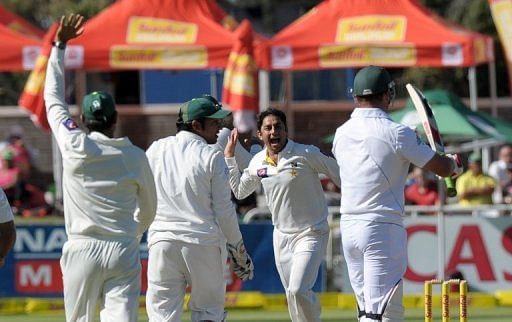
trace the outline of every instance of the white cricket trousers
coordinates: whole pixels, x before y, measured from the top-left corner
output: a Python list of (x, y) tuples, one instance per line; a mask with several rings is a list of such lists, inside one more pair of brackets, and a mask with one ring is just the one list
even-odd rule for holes
[(150, 245), (148, 263), (148, 287), (146, 297), (146, 308), (150, 322), (181, 322), (185, 293), (187, 284), (191, 286), (189, 306), (192, 322), (205, 321), (211, 321), (220, 322), (224, 320), (226, 315), (224, 309), (226, 285), (224, 275), (224, 268), (220, 248), (215, 246), (205, 246), (172, 240), (163, 240)]
[(82, 239), (70, 239), (64, 244), (60, 263), (63, 276), (65, 312), (67, 322), (94, 322), (98, 300), (100, 305), (100, 320), (104, 322), (137, 321), (141, 283), (141, 269), (139, 243), (137, 239), (120, 241), (113, 241), (99, 240), (86, 237)]
[(274, 228), (273, 237), (273, 242), (275, 261), (280, 278), (286, 293), (290, 317), (293, 322), (320, 322), (320, 317), (321, 309), (319, 301), (312, 289), (317, 278), (320, 266), (325, 256), (329, 233), (329, 230), (327, 226), (318, 230), (310, 228), (300, 233), (288, 234), (280, 232)]
[[(399, 283), (403, 277), (407, 266), (407, 238), (405, 228), (397, 224), (383, 223), (361, 220), (341, 220), (340, 224), (342, 240), (343, 254), (347, 264), (350, 281), (356, 297), (359, 309), (370, 316), (379, 316), (384, 321), (398, 322), (403, 320), (404, 309), (402, 302), (402, 283)], [(360, 321), (380, 321), (379, 318), (361, 317)]]

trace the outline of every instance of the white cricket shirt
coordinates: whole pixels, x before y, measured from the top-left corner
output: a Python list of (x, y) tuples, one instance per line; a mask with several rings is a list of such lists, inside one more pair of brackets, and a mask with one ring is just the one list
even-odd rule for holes
[[(328, 214), (326, 201), (319, 177), (320, 173), (327, 175), (340, 187), (338, 167), (334, 159), (325, 155), (315, 146), (299, 144), (289, 139), (283, 150), (279, 153), (277, 165), (273, 165), (268, 162), (266, 148), (253, 157), (248, 168), (241, 174), (238, 169), (235, 158), (226, 158), (230, 174), (230, 185), (237, 199), (243, 199), (253, 192), (261, 182), (269, 209), (272, 215), (272, 221), (276, 229), (285, 233), (295, 233), (311, 227), (317, 227), (326, 224), (326, 219)], [(269, 168), (267, 173), (276, 173), (265, 178), (257, 177), (257, 171), (263, 168)]]
[(92, 132), (88, 135), (82, 131), (71, 117), (64, 99), (64, 51), (53, 47), (47, 70), (44, 96), (48, 120), (61, 152), (63, 160), (63, 194), (65, 225), (69, 239), (84, 237), (91, 237), (101, 239), (139, 238), (152, 221), (156, 210), (156, 194), (153, 176), (146, 157), (143, 150), (133, 145), (128, 138), (110, 138), (98, 132)]
[(410, 163), (423, 167), (434, 155), (434, 151), (419, 139), (412, 129), (392, 121), (386, 112), (378, 108), (356, 108), (351, 115), (350, 119), (337, 129), (333, 144), (333, 153), (339, 165), (341, 181), (341, 204), (340, 211), (343, 219), (348, 219), (352, 215), (359, 219), (380, 221), (401, 224), (404, 206), (404, 188)]
[(228, 179), (228, 170), (222, 154), (217, 147), (211, 146), (201, 137), (188, 131), (180, 131), (174, 136), (167, 137), (156, 141), (150, 146), (146, 153), (153, 171), (157, 190), (158, 203), (156, 217), (149, 229), (149, 245), (161, 240), (178, 240), (189, 243), (214, 246), (222, 246), (220, 236), (224, 235), (230, 244), (234, 244), (242, 239), (238, 224), (238, 220), (234, 206), (231, 200)]
[(0, 189), (0, 223), (4, 223), (9, 222), (14, 220), (12, 210), (7, 198), (3, 189)]

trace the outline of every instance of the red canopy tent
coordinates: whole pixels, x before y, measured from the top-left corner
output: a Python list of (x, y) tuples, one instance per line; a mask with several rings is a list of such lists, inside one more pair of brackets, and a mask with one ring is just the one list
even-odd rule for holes
[(19, 16), (7, 10), (2, 6), (0, 4), (0, 23), (12, 30), (33, 38), (41, 39), (44, 35), (44, 31), (34, 26)]
[(492, 38), (457, 27), (451, 26), (427, 10), (417, 0), (325, 0), (306, 14), (274, 36), (269, 42), (267, 47), (259, 47), (265, 52), (263, 66), (268, 69), (287, 69), (298, 70), (328, 68), (357, 67), (372, 64), (391, 67), (426, 66), (474, 66), (494, 59)]
[(221, 24), (224, 23), (228, 25), (232, 22), (213, 0), (122, 0), (113, 4), (86, 23), (84, 35), (70, 42), (69, 49), (78, 60), (70, 67), (88, 70), (143, 69), (189, 69), (224, 68), (227, 64), (229, 54), (236, 40), (234, 33)]
[(5, 26), (0, 24), (0, 41), (2, 44), (2, 48), (0, 51), (0, 71), (7, 72), (19, 71), (32, 69), (35, 65), (36, 59), (41, 49), (41, 41), (36, 39), (25, 36), (10, 29)]

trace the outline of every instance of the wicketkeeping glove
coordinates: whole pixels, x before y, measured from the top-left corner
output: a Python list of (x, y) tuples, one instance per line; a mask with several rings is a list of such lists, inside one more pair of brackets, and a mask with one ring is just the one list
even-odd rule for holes
[(455, 178), (462, 174), (464, 170), (463, 167), (462, 162), (459, 155), (457, 154), (446, 154), (446, 156), (452, 159), (454, 163), (454, 170), (452, 174), (451, 175), (452, 178)]
[(246, 250), (242, 239), (235, 245), (227, 243), (227, 249), (230, 257), (231, 267), (233, 271), (240, 279), (244, 281), (252, 279), (254, 274), (254, 268), (252, 260)]

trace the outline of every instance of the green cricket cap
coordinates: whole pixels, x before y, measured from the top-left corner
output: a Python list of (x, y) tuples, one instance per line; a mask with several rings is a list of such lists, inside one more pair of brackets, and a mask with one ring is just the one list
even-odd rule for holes
[(358, 96), (362, 96), (373, 95), (383, 93), (392, 87), (393, 81), (390, 75), (383, 67), (373, 66), (368, 66), (360, 70), (356, 75), (354, 79), (353, 95)]
[(82, 105), (82, 113), (87, 120), (93, 120), (104, 121), (106, 122), (108, 117), (112, 116), (115, 112), (115, 104), (113, 99), (111, 95), (105, 92), (99, 91), (95, 91), (88, 94), (83, 98)]
[(206, 96), (205, 96), (192, 99), (181, 106), (180, 110), (180, 114), (182, 118), (184, 123), (188, 123), (194, 120), (197, 120), (203, 118), (222, 119), (226, 117), (232, 113), (226, 110), (222, 109), (222, 104), (217, 101), (216, 99), (211, 96)]

